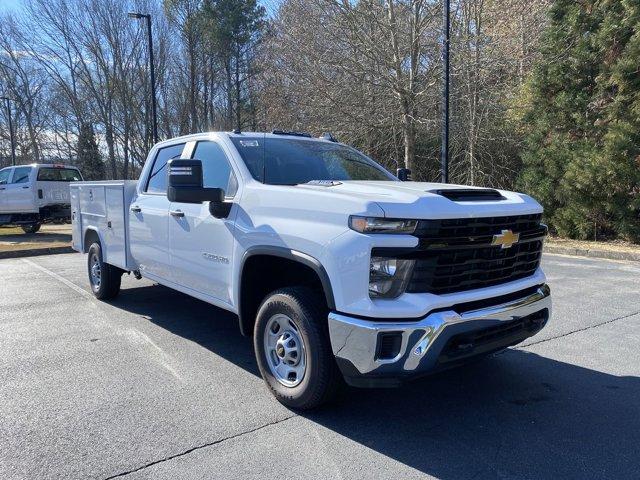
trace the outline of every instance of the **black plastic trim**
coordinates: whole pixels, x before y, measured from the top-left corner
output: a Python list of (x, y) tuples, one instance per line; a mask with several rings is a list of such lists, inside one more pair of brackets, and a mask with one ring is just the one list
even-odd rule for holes
[[(240, 285), (243, 276), (244, 266), (246, 262), (250, 257), (258, 255), (269, 255), (283, 258), (298, 262), (312, 269), (318, 276), (321, 282), (328, 308), (335, 311), (335, 301), (329, 276), (322, 264), (315, 258), (305, 253), (283, 247), (275, 246), (254, 246), (248, 248), (245, 252), (241, 262), (239, 279)], [(249, 335), (252, 333), (245, 331), (244, 324), (241, 313), (239, 312), (239, 319), (240, 329), (243, 335)], [(242, 305), (242, 293), (239, 289), (238, 296), (238, 306)]]

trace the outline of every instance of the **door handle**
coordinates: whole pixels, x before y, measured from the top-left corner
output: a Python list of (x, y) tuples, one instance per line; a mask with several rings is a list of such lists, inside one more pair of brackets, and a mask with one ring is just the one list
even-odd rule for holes
[(184, 212), (183, 212), (180, 210), (172, 210), (169, 212), (171, 216), (176, 217), (184, 217)]
[(131, 212), (135, 213), (139, 213), (141, 212), (141, 208), (139, 206), (135, 205), (130, 208)]
[(26, 189), (30, 188), (28, 187), (30, 186), (24, 186), (21, 188)]

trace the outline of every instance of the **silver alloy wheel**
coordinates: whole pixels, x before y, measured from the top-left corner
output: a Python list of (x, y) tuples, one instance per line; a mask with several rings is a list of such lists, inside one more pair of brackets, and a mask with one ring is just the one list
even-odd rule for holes
[(98, 289), (100, 288), (101, 280), (101, 272), (100, 261), (97, 253), (92, 253), (90, 260), (90, 279), (92, 286)]
[(300, 384), (304, 377), (306, 369), (305, 346), (297, 326), (293, 320), (284, 314), (276, 314), (268, 320), (264, 333), (264, 349), (267, 363), (272, 374), (281, 384), (287, 387), (294, 387)]

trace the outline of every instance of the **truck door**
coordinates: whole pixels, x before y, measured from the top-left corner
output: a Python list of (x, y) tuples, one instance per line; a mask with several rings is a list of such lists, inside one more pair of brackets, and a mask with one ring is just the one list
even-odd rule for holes
[(169, 253), (169, 202), (166, 194), (167, 186), (166, 163), (173, 158), (180, 158), (185, 145), (181, 143), (158, 149), (148, 176), (140, 180), (144, 183), (130, 204), (129, 221), (130, 243), (131, 254), (143, 274), (153, 278), (172, 281), (172, 277)]
[[(169, 234), (173, 273), (175, 282), (199, 292), (218, 299), (227, 304), (231, 304), (231, 293), (234, 235), (234, 220), (237, 210), (237, 205), (233, 205), (228, 217), (219, 219), (211, 215), (208, 202), (201, 204), (192, 204), (173, 202), (170, 206)], [(224, 188), (228, 200), (236, 195), (238, 186), (237, 179), (232, 166), (221, 145), (214, 141), (199, 141), (195, 146), (192, 158), (201, 160), (203, 168), (203, 187)]]
[(35, 202), (35, 194), (33, 186), (33, 182), (30, 182), (30, 178), (33, 168), (29, 166), (14, 167), (13, 175), (6, 187), (5, 191), (7, 206), (7, 210), (13, 213), (25, 213), (38, 211)]
[[(5, 168), (0, 170), (0, 214), (7, 213), (8, 211), (7, 195), (6, 190), (8, 182), (12, 172), (12, 168)], [(6, 221), (11, 217), (7, 217)], [(3, 222), (0, 220), (0, 224)]]

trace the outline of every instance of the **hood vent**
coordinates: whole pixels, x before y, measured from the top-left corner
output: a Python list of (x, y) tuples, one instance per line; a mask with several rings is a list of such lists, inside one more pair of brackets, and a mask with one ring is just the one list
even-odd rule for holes
[(310, 181), (305, 183), (305, 185), (322, 186), (327, 187), (340, 185), (343, 183), (342, 182), (334, 180), (312, 180)]
[(431, 190), (428, 192), (437, 194), (446, 198), (452, 201), (472, 202), (475, 201), (498, 201), (507, 199), (496, 190), (492, 189), (438, 189), (436, 190)]

